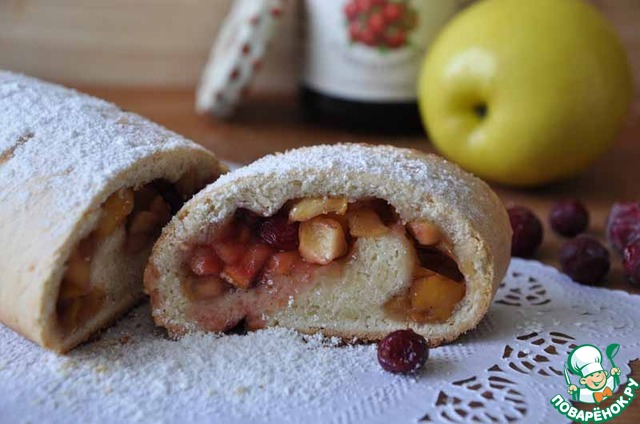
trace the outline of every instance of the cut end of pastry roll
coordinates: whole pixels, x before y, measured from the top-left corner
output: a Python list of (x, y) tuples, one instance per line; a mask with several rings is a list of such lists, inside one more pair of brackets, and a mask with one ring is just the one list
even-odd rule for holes
[(61, 352), (67, 351), (113, 321), (142, 298), (142, 276), (151, 248), (162, 228), (191, 196), (226, 170), (211, 153), (174, 133), (104, 101), (65, 88), (13, 73), (0, 71), (0, 237), (3, 242), (0, 252), (0, 322), (44, 347)]
[(392, 331), (409, 327), (425, 337), (432, 347), (451, 340), (476, 326), (487, 311), (510, 260), (511, 227), (503, 205), (487, 184), (438, 157), (407, 149), (344, 144), (299, 149), (267, 157), (224, 176), (191, 199), (165, 230), (154, 248), (145, 273), (145, 288), (150, 295), (154, 320), (176, 337), (190, 331), (226, 331), (243, 324), (248, 330), (281, 325), (306, 333), (321, 332), (326, 335), (377, 341)]

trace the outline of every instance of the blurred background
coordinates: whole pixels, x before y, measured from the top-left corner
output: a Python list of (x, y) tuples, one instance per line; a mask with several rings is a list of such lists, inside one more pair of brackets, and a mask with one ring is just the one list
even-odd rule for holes
[[(46, 79), (78, 85), (195, 87), (221, 22), (229, 9), (232, 0), (108, 0), (0, 0), (0, 67), (23, 72)], [(301, 13), (299, 1), (289, 1), (282, 25), (275, 38), (263, 71), (259, 74), (254, 87), (257, 92), (280, 92), (293, 91), (297, 86), (301, 55), (297, 24)], [(628, 54), (633, 69), (636, 87), (640, 81), (640, 0), (589, 0), (607, 16), (617, 29)]]
[[(49, 80), (74, 84), (94, 85), (195, 87), (223, 19), (229, 11), (232, 0), (105, 0), (0, 0), (0, 67), (23, 72)], [(297, 82), (296, 70), (299, 65), (296, 21), (299, 13), (298, 3), (291, 0), (269, 55), (269, 59), (256, 84), (256, 89), (274, 92), (294, 89)]]

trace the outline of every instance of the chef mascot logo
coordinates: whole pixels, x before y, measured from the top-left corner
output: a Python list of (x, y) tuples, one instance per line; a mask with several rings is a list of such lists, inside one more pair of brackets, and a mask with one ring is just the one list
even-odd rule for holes
[[(610, 406), (601, 408), (597, 406), (590, 411), (576, 408), (560, 394), (556, 395), (551, 401), (555, 408), (563, 415), (575, 421), (585, 422), (604, 422), (619, 415), (634, 398), (638, 384), (633, 378), (629, 378), (626, 387), (619, 396), (613, 397), (620, 383), (620, 377), (621, 371), (613, 361), (620, 348), (620, 344), (610, 344), (604, 351), (611, 368), (607, 371), (603, 365), (603, 354), (595, 345), (584, 344), (577, 347), (570, 353), (564, 371), (564, 375), (567, 391), (573, 401), (585, 404), (599, 404), (605, 399), (614, 398), (614, 402)], [(570, 374), (577, 376), (578, 380), (577, 384), (571, 380)]]
[[(568, 368), (571, 373), (580, 377), (579, 382), (583, 387), (579, 387), (571, 383), (566, 367), (565, 369), (565, 376), (568, 387), (567, 391), (571, 395), (573, 399), (583, 403), (600, 403), (605, 399), (612, 396), (619, 383), (620, 370), (613, 362), (613, 356), (609, 357), (612, 367), (609, 372), (604, 369), (602, 365), (602, 354), (598, 348), (592, 345), (587, 344), (576, 347), (570, 354), (567, 363)], [(611, 345), (607, 349), (607, 353), (611, 348), (611, 352), (615, 355), (619, 349), (619, 345)]]

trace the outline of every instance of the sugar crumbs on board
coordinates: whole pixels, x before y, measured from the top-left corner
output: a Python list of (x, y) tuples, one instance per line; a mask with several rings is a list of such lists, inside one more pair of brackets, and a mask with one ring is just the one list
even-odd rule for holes
[[(36, 348), (28, 349), (11, 363), (11, 377), (24, 376), (24, 381), (12, 396), (33, 399), (33, 403), (62, 416), (106, 417), (134, 422), (183, 419), (197, 421), (205, 418), (236, 417), (240, 421), (252, 418), (273, 419), (305, 410), (323, 411), (331, 407), (330, 403), (338, 398), (344, 401), (354, 396), (367, 396), (357, 382), (365, 378), (380, 378), (382, 371), (376, 360), (376, 345), (344, 345), (338, 338), (326, 338), (321, 335), (303, 335), (291, 330), (279, 328), (262, 330), (242, 335), (190, 334), (177, 341), (168, 339), (163, 332), (155, 328), (149, 316), (148, 306), (142, 306), (96, 340), (73, 351), (67, 356), (59, 356)], [(384, 377), (390, 382), (399, 377), (389, 375)]]

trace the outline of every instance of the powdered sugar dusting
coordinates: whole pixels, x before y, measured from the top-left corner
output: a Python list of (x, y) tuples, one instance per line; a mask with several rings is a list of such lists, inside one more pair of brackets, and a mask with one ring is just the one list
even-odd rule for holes
[[(345, 183), (349, 180), (350, 173), (359, 173), (364, 172), (374, 175), (385, 175), (391, 180), (398, 180), (418, 185), (430, 180), (430, 188), (434, 194), (442, 194), (450, 192), (452, 187), (456, 187), (456, 194), (462, 199), (466, 198), (474, 189), (473, 185), (461, 186), (459, 175), (461, 171), (457, 166), (438, 158), (436, 166), (414, 157), (416, 151), (389, 146), (365, 146), (357, 144), (342, 144), (340, 145), (321, 145), (289, 151), (283, 154), (269, 155), (237, 171), (222, 178), (218, 184), (222, 185), (230, 181), (239, 180), (248, 175), (263, 173), (276, 180), (281, 179), (291, 173), (303, 173), (310, 170), (335, 170), (334, 176), (343, 179)], [(480, 183), (479, 179), (473, 182)]]
[[(278, 185), (298, 183), (302, 191), (310, 187), (327, 187), (327, 192), (336, 187), (357, 191), (354, 180), (363, 178), (372, 181), (379, 181), (376, 187), (368, 187), (364, 190), (375, 190), (377, 195), (391, 202), (398, 209), (408, 205), (415, 208), (430, 208), (426, 201), (431, 198), (446, 199), (447, 206), (453, 211), (463, 211), (462, 215), (475, 222), (480, 231), (490, 233), (495, 230), (496, 206), (501, 203), (484, 182), (464, 171), (460, 167), (434, 155), (427, 155), (419, 151), (391, 146), (374, 146), (348, 143), (336, 145), (319, 145), (266, 156), (247, 166), (225, 175), (195, 196), (191, 203), (194, 209), (209, 207), (205, 204), (199, 204), (199, 199), (209, 199), (208, 204), (215, 205), (215, 211), (208, 211), (210, 219), (215, 222), (229, 216), (238, 205), (227, 201), (231, 198), (242, 198), (244, 193), (249, 191), (257, 198), (252, 201), (263, 203), (262, 209), (272, 213), (281, 205), (269, 202), (274, 192), (295, 192), (295, 188), (282, 186), (277, 190)], [(263, 182), (259, 187), (244, 186), (246, 182), (258, 178)], [(397, 193), (401, 186), (407, 192)], [(500, 220), (506, 220), (506, 213)]]
[(52, 323), (47, 314), (51, 313), (58, 276), (73, 246), (93, 229), (100, 213), (100, 206), (110, 194), (123, 187), (137, 187), (159, 178), (175, 182), (188, 170), (194, 170), (201, 176), (222, 172), (213, 154), (194, 143), (141, 117), (102, 100), (63, 87), (11, 72), (0, 71), (0, 239), (4, 243), (0, 250), (0, 266), (4, 279), (0, 285), (0, 319), (11, 324), (35, 339), (48, 335), (50, 329), (41, 330), (42, 323)]
[[(97, 341), (78, 349), (66, 357), (40, 351), (17, 337), (9, 337), (8, 330), (0, 327), (0, 339), (10, 339), (9, 356), (1, 365), (2, 381), (21, 381), (20, 386), (0, 402), (0, 407), (27, 398), (39, 408), (60, 412), (60, 416), (80, 416), (109, 417), (111, 421), (145, 422), (162, 420), (172, 422), (180, 418), (195, 421), (224, 416), (240, 420), (275, 419), (293, 411), (324, 411), (328, 401), (340, 393), (357, 393), (363, 390), (357, 381), (368, 375), (372, 378), (381, 373), (376, 361), (374, 345), (339, 346), (339, 339), (318, 335), (304, 336), (287, 329), (269, 329), (242, 336), (193, 333), (177, 341), (169, 340), (153, 327), (148, 306), (142, 306)], [(6, 394), (0, 382), (0, 393)], [(388, 382), (399, 377), (389, 376)]]
[[(605, 289), (580, 286), (552, 269), (538, 263), (515, 259), (497, 297), (511, 296), (515, 288), (526, 294), (530, 278), (544, 285), (549, 301), (542, 305), (524, 302), (518, 307), (496, 302), (477, 329), (452, 344), (432, 349), (425, 368), (416, 376), (397, 376), (382, 371), (377, 362), (375, 345), (346, 346), (319, 335), (304, 336), (287, 329), (272, 329), (241, 335), (190, 334), (179, 341), (168, 340), (151, 322), (148, 306), (141, 306), (95, 341), (80, 347), (65, 357), (46, 352), (0, 325), (0, 422), (95, 423), (113, 422), (140, 423), (176, 422), (279, 423), (417, 422), (428, 413), (435, 423), (449, 419), (458, 410), (503, 422), (515, 416), (518, 422), (557, 422), (556, 412), (549, 404), (549, 398), (565, 389), (563, 377), (550, 370), (563, 367), (572, 343), (605, 346), (611, 342), (612, 332), (601, 330), (615, 323), (616, 338), (622, 345), (615, 363), (622, 368), (622, 384), (630, 371), (628, 361), (639, 356), (640, 330), (637, 325), (640, 297)], [(576, 329), (573, 324), (576, 316), (586, 312), (599, 318)], [(514, 393), (521, 400), (514, 408), (508, 401)], [(493, 382), (509, 380), (508, 391)], [(526, 337), (532, 330), (539, 334), (534, 338)], [(507, 345), (514, 353), (505, 358)]]
[[(68, 213), (78, 204), (86, 204), (107, 182), (141, 158), (173, 149), (189, 147), (203, 151), (200, 147), (178, 135), (105, 101), (85, 95), (69, 89), (40, 81), (25, 76), (3, 71), (0, 75), (0, 154), (5, 157), (6, 163), (0, 167), (0, 175), (4, 181), (3, 188), (0, 192), (0, 201), (5, 201), (7, 196), (19, 193), (28, 195), (30, 187), (26, 182), (33, 181), (53, 185), (71, 180), (75, 184), (66, 184), (67, 195), (59, 197), (57, 206), (73, 221), (75, 217)], [(56, 221), (56, 227), (65, 228), (64, 215), (62, 221)], [(18, 160), (6, 161), (15, 155)]]
[[(59, 244), (77, 221), (77, 217), (115, 177), (142, 159), (179, 149), (188, 149), (205, 153), (203, 148), (174, 133), (105, 101), (62, 87), (17, 74), (1, 71), (0, 76), (0, 155), (5, 163), (0, 162), (0, 202), (18, 209), (3, 212), (21, 214), (27, 207), (23, 204), (9, 201), (9, 197), (28, 198), (34, 194), (56, 190), (58, 194), (47, 207), (47, 213), (31, 223), (45, 236), (50, 236), (50, 243)], [(124, 185), (130, 181), (120, 181)]]

